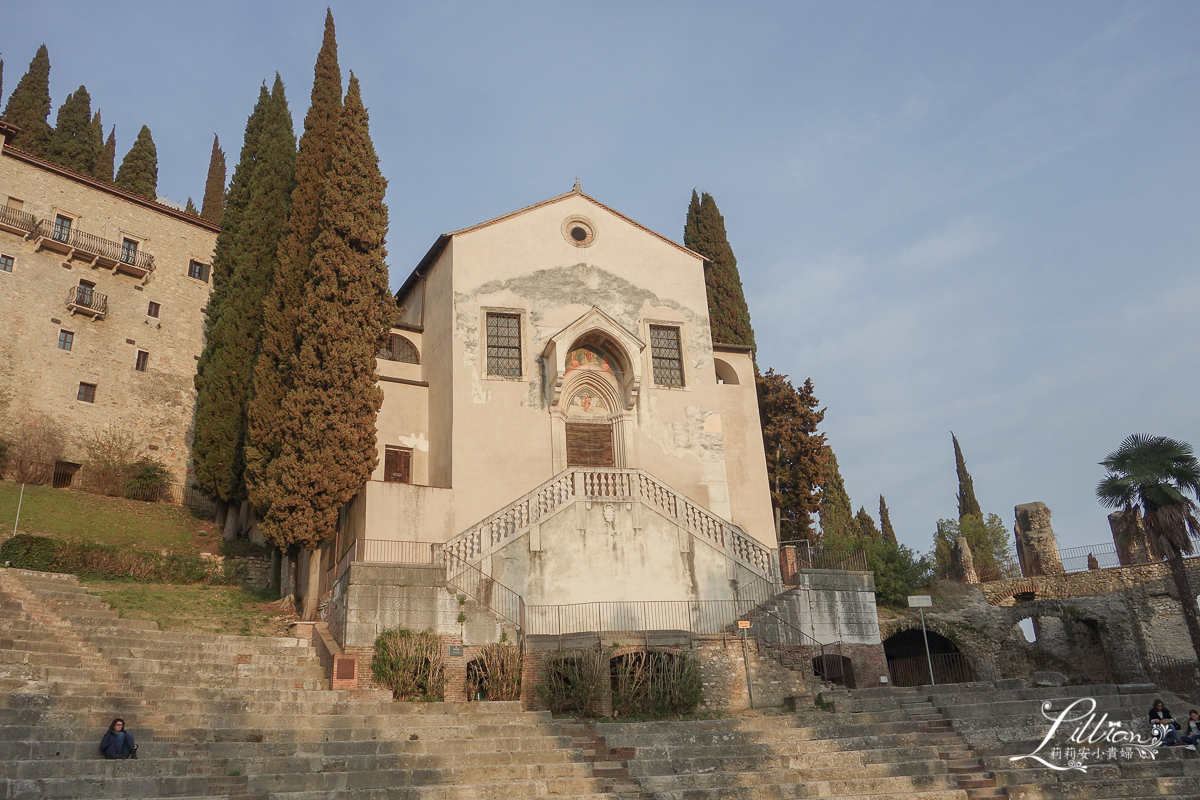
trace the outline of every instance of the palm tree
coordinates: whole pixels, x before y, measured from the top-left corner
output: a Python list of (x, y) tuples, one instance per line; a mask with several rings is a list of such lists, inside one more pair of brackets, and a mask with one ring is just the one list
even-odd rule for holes
[(1194, 553), (1193, 537), (1200, 538), (1199, 508), (1187, 493), (1200, 498), (1200, 466), (1190, 444), (1165, 437), (1135, 434), (1128, 437), (1117, 450), (1100, 463), (1109, 472), (1097, 486), (1097, 497), (1103, 506), (1121, 510), (1125, 537), (1135, 531), (1140, 520), (1144, 526), (1149, 548), (1155, 559), (1166, 559), (1170, 567), (1194, 650), (1200, 662), (1200, 619), (1197, 612), (1196, 594), (1190, 587), (1183, 557)]

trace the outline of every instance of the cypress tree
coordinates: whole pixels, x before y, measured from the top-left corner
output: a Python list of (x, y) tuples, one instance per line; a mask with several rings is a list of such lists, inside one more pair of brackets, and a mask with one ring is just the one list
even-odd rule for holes
[(158, 195), (156, 191), (158, 173), (157, 154), (150, 130), (147, 126), (143, 125), (132, 148), (125, 156), (118, 171), (114, 182), (119, 187), (140, 195), (154, 201)]
[(191, 197), (189, 196), (187, 199), (184, 211), (186, 213), (198, 217), (199, 213), (195, 206)]
[[(204, 455), (217, 468), (210, 484), (223, 502), (240, 501), (246, 498), (243, 476), (246, 438), (246, 410), (251, 394), (252, 375), (261, 340), (263, 300), (274, 279), (278, 246), (287, 218), (289, 197), (292, 187), (295, 154), (295, 139), (281, 79), (277, 75), (273, 89), (264, 106), (245, 191), (239, 187), (238, 203), (245, 199), (233, 229), (233, 241), (224, 248), (218, 237), (223, 287), (214, 319), (210, 319), (206, 352), (211, 348), (211, 360), (201, 359), (204, 392), (215, 392), (218, 398), (206, 397), (205, 422), (213, 427), (206, 431)], [(200, 440), (200, 413), (198, 397), (196, 440)], [(214, 276), (218, 273), (214, 257)]]
[(41, 157), (48, 156), (53, 131), (47, 121), (51, 106), (49, 90), (50, 63), (46, 46), (42, 44), (31, 61), (27, 72), (19, 82), (8, 100), (3, 115), (6, 120), (22, 129), (12, 141), (12, 146)]
[(99, 117), (93, 118), (90, 107), (90, 97), (85, 86), (80, 86), (76, 92), (70, 94), (58, 110), (56, 126), (52, 135), (48, 158), (58, 164), (87, 175), (93, 174), (98, 156), (103, 144), (95, 126)]
[(261, 514), (265, 514), (280, 488), (267, 479), (267, 465), (279, 456), (280, 440), (276, 416), (291, 385), (292, 370), (300, 345), (297, 329), (305, 288), (310, 279), (314, 243), (320, 230), (320, 212), (326, 178), (342, 110), (342, 88), (333, 16), (327, 9), (323, 42), (316, 60), (311, 100), (295, 160), (295, 182), (286, 232), (278, 251), (278, 267), (273, 287), (264, 304), (262, 345), (254, 376), (254, 396), (248, 408), (247, 486), (250, 499)]
[(969, 515), (973, 515), (983, 519), (983, 514), (974, 492), (972, 479), (965, 465), (965, 461), (959, 444), (955, 435), (952, 432), (952, 439), (954, 448), (959, 486), (957, 497), (959, 508), (959, 520)]
[(877, 540), (882, 540), (882, 535), (871, 516), (866, 512), (865, 507), (860, 507), (859, 511), (855, 516), (855, 524), (856, 532), (860, 538), (865, 538)]
[(724, 221), (713, 198), (706, 192), (699, 198), (694, 190), (688, 210), (684, 234), (684, 246), (699, 253), (710, 261), (704, 268), (712, 338), (714, 342), (750, 346), (755, 346), (753, 330), (735, 257), (727, 238)]
[(771, 370), (755, 377), (770, 489), (776, 518), (777, 538), (781, 543), (816, 538), (811, 515), (819, 511), (829, 455), (824, 434), (818, 432), (817, 427), (824, 418), (824, 410), (819, 410), (811, 380), (806, 380), (802, 387), (795, 389), (786, 377)]
[(889, 512), (883, 495), (880, 495), (880, 504), (879, 509), (880, 517), (881, 535), (886, 542), (894, 546), (899, 545), (890, 519)]
[(827, 539), (846, 538), (854, 539), (857, 533), (855, 520), (850, 499), (846, 491), (835, 454), (830, 450), (828, 454), (828, 465), (823, 494), (820, 505), (819, 514), (823, 538)]
[[(113, 181), (116, 149), (115, 126), (113, 126), (107, 139), (97, 158), (92, 177), (111, 183)], [(99, 116), (97, 112), (97, 123), (99, 123)]]
[(212, 289), (206, 311), (206, 338), (194, 381), (197, 394), (194, 429), (193, 458), (198, 486), (210, 497), (226, 503), (235, 498), (241, 475), (235, 470), (234, 459), (240, 423), (237, 398), (229, 390), (231, 361), (233, 357), (226, 349), (232, 322), (228, 309), (232, 288), (234, 266), (240, 258), (238, 247), (241, 222), (250, 198), (250, 183), (256, 162), (264, 119), (273, 100), (264, 83), (252, 113), (247, 122), (239, 162), (235, 169), (215, 246), (211, 273)]
[[(279, 415), (281, 451), (268, 467), (268, 484), (279, 487), (261, 523), (264, 535), (280, 547), (292, 542), (312, 549), (335, 534), (339, 507), (358, 493), (377, 463), (375, 421), (383, 396), (374, 379), (376, 353), (384, 343), (391, 320), (384, 242), (388, 221), (383, 199), (386, 186), (369, 133), (367, 113), (362, 104), (357, 79), (351, 74), (321, 204), (319, 227), (298, 326), (300, 346), (291, 387)], [(315, 618), (320, 561), (313, 552), (304, 607), (305, 619)]]
[(225, 155), (219, 144), (219, 137), (214, 133), (214, 139), (200, 215), (203, 219), (220, 224), (225, 205), (226, 179), (226, 164)]

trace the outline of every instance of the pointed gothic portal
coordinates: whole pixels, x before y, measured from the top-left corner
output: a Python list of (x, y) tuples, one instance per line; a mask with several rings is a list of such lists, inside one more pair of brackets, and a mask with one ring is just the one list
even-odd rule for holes
[(566, 426), (566, 455), (568, 467), (615, 467), (612, 425), (567, 421)]

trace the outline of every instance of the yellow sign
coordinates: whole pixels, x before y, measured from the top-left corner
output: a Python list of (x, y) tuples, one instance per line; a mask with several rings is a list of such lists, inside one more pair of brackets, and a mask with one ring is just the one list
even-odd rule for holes
[(738, 620), (738, 629), (750, 629), (751, 625), (750, 621), (746, 620)]

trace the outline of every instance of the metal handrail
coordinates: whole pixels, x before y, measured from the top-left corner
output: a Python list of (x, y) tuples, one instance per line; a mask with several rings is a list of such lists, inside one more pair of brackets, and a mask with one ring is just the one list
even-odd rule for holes
[[(451, 554), (447, 554), (447, 586), (452, 587), (476, 600), (480, 604), (517, 626), (519, 632), (524, 632), (526, 620), (526, 606), (522, 597), (514, 591), (482, 573), (479, 569), (472, 565), (464, 563), (455, 563), (461, 561)], [(453, 563), (455, 570), (449, 569)]]
[(538, 521), (574, 499), (612, 500), (617, 499), (640, 499), (674, 519), (694, 536), (708, 542), (761, 575), (772, 576), (776, 575), (775, 554), (747, 535), (736, 526), (702, 507), (641, 469), (592, 468), (575, 467), (564, 471), (493, 514), (480, 521), (446, 543), (446, 550), (467, 563), (476, 561), (525, 531)]
[(37, 229), (37, 218), (32, 214), (5, 206), (0, 206), (0, 223), (23, 230), (29, 233), (34, 233)]
[(90, 309), (100, 314), (106, 314), (107, 308), (107, 296), (93, 290), (89, 292), (80, 286), (74, 286), (69, 289), (66, 304)]
[(48, 220), (37, 220), (36, 233), (40, 236), (66, 244), (73, 248), (104, 258), (110, 261), (129, 264), (139, 269), (151, 271), (155, 268), (154, 257), (150, 254), (140, 250), (134, 250), (127, 248), (122, 244), (71, 228), (66, 228)]

